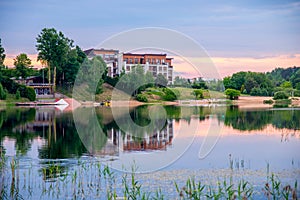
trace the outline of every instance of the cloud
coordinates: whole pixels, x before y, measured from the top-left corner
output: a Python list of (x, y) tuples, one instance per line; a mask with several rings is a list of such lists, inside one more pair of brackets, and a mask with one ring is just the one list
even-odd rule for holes
[[(245, 71), (266, 72), (271, 71), (277, 67), (288, 68), (286, 67), (300, 66), (300, 54), (293, 54), (291, 55), (267, 56), (257, 58), (251, 57), (211, 57), (211, 60), (219, 73), (219, 77), (223, 77), (228, 76), (240, 71)], [(187, 78), (197, 77), (200, 75), (191, 64), (187, 62), (184, 62), (181, 58), (175, 57), (173, 62), (176, 73), (181, 75)], [(188, 60), (198, 59), (196, 58), (185, 58)]]

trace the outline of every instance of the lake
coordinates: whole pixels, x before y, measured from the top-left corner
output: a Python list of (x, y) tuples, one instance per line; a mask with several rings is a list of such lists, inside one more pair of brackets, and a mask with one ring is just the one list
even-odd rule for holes
[[(281, 181), (281, 186), (292, 185), (300, 180), (300, 108), (248, 109), (240, 109), (235, 106), (223, 106), (219, 105), (203, 106), (164, 106), (152, 105), (126, 108), (113, 108), (106, 107), (86, 108), (79, 108), (72, 112), (63, 112), (59, 109), (43, 107), (31, 108), (20, 108), (14, 107), (0, 108), (1, 172), (1, 194), (3, 198), (46, 199), (68, 199), (79, 198), (92, 199), (97, 198), (106, 200), (109, 196), (108, 191), (114, 191), (118, 196), (122, 196), (124, 188), (124, 181), (131, 182), (132, 171), (144, 191), (154, 193), (159, 189), (161, 194), (167, 199), (178, 197), (175, 181), (181, 188), (190, 177), (214, 188), (218, 187), (218, 183), (225, 180), (236, 185), (243, 180), (248, 181), (253, 190), (253, 198), (258, 199), (266, 199), (263, 189), (273, 174)], [(295, 190), (299, 196), (299, 187)]]

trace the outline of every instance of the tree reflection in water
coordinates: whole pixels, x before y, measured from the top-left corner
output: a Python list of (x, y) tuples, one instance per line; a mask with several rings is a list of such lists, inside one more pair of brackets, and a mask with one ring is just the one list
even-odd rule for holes
[[(226, 125), (242, 131), (261, 130), (270, 125), (282, 131), (283, 142), (292, 131), (297, 137), (297, 132), (300, 128), (300, 112), (296, 109), (280, 110), (269, 109), (265, 110), (241, 110), (237, 107), (215, 107), (187, 107), (165, 106), (167, 118), (162, 129), (157, 131), (154, 126), (149, 132), (139, 133), (129, 127), (125, 131), (120, 129), (112, 116), (110, 108), (97, 108), (96, 113), (99, 124), (103, 131), (102, 137), (93, 137), (86, 135), (85, 137), (91, 139), (89, 140), (98, 146), (93, 151), (89, 151), (78, 134), (74, 122), (72, 112), (66, 113), (50, 108), (9, 108), (0, 111), (0, 139), (2, 144), (4, 139), (6, 138), (15, 140), (15, 149), (17, 154), (24, 155), (31, 149), (32, 141), (37, 138), (44, 139), (46, 143), (40, 146), (38, 152), (38, 157), (42, 159), (51, 159), (77, 157), (91, 153), (98, 155), (107, 155), (118, 156), (121, 151), (165, 150), (172, 143), (174, 128), (173, 122), (183, 120), (189, 123), (192, 117), (197, 117), (200, 121), (205, 120), (211, 115), (217, 115), (218, 120)], [(131, 119), (138, 125), (143, 126), (149, 124), (150, 120), (148, 113), (148, 106), (140, 106), (142, 107), (133, 108), (130, 112)], [(124, 118), (123, 123), (127, 124), (126, 117), (121, 113), (117, 118)], [(91, 133), (94, 131), (90, 130), (86, 133)], [(87, 117), (86, 122), (90, 123)], [(5, 152), (4, 148), (1, 152)]]

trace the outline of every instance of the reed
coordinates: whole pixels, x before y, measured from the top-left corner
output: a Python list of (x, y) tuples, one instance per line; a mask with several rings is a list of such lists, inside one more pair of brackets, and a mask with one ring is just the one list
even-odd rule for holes
[[(44, 164), (44, 168), (37, 172), (34, 171), (34, 166), (28, 169), (21, 171), (22, 177), (19, 177), (18, 171), (20, 167), (16, 158), (13, 158), (8, 164), (4, 163), (3, 173), (1, 179), (1, 189), (0, 191), (1, 199), (85, 199), (134, 200), (145, 200), (152, 199), (156, 200), (171, 199), (231, 199), (229, 200), (238, 199), (243, 200), (256, 198), (259, 190), (264, 192), (258, 198), (277, 199), (297, 199), (299, 194), (297, 181), (293, 184), (285, 184), (274, 174), (269, 174), (269, 165), (267, 165), (267, 180), (260, 189), (255, 189), (247, 180), (237, 180), (233, 181), (232, 177), (219, 179), (216, 184), (204, 184), (203, 180), (194, 176), (186, 178), (186, 181), (174, 182), (173, 188), (169, 188), (171, 192), (170, 194), (165, 190), (167, 186), (155, 188), (150, 186), (150, 188), (141, 180), (136, 172), (137, 168), (133, 165), (131, 173), (117, 173), (107, 165), (102, 165), (98, 162), (79, 162), (79, 165), (74, 168), (64, 168), (61, 164), (52, 162)], [(242, 169), (241, 164), (239, 168), (234, 166), (235, 169)], [(16, 180), (20, 179), (20, 185)], [(36, 176), (38, 172), (40, 177)], [(231, 163), (236, 164), (236, 162)]]

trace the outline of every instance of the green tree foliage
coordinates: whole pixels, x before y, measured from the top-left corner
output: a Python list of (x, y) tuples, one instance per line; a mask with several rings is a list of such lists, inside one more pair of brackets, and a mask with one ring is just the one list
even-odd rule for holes
[[(300, 67), (291, 67), (289, 68), (277, 68), (273, 70), (270, 72), (266, 73), (268, 77), (274, 84), (274, 85), (278, 87), (279, 86), (285, 81), (291, 81), (294, 88), (295, 86), (295, 82), (299, 82), (300, 76)], [(295, 79), (297, 80), (294, 80)]]
[(139, 94), (136, 96), (136, 100), (142, 102), (148, 102), (148, 99), (146, 95), (144, 94)]
[(190, 87), (190, 84), (188, 80), (184, 78), (182, 78), (178, 76), (177, 75), (174, 79), (174, 81), (173, 86), (186, 87)]
[(261, 89), (260, 87), (255, 87), (251, 89), (250, 94), (250, 95), (255, 96), (268, 96), (268, 91), (264, 88)]
[(238, 90), (241, 90), (242, 85), (244, 85), (245, 80), (247, 73), (248, 72), (239, 72), (234, 74), (233, 74), (230, 80), (230, 88)]
[(38, 52), (38, 60), (47, 65), (51, 73), (50, 79), (51, 83), (53, 79), (54, 68), (56, 68), (56, 80), (58, 83), (62, 83), (63, 79), (63, 66), (66, 66), (67, 60), (72, 47), (73, 47), (73, 40), (70, 39), (64, 36), (64, 35), (61, 31), (57, 32), (54, 28), (44, 28), (41, 32), (36, 39), (37, 45), (36, 43), (36, 47)]
[(2, 46), (1, 39), (0, 37), (0, 69), (5, 65), (3, 65), (6, 55), (4, 52), (5, 52), (5, 50)]
[(6, 94), (7, 96), (6, 92), (1, 83), (0, 84), (0, 100), (5, 100), (6, 98)]
[(164, 96), (163, 95), (163, 100), (168, 101), (174, 101), (178, 99), (177, 92), (172, 90), (168, 88), (163, 88)]
[(15, 98), (18, 100), (21, 98), (21, 95), (19, 90), (19, 88), (16, 92)]
[(224, 92), (225, 89), (224, 88), (223, 81), (221, 80), (214, 80), (206, 82), (206, 84), (209, 90)]
[(25, 53), (20, 53), (14, 60), (14, 64), (16, 68), (16, 74), (14, 74), (18, 77), (16, 78), (21, 77), (23, 79), (25, 79), (30, 73), (31, 67), (31, 61)]
[(2, 77), (4, 76), (0, 77), (0, 84), (5, 88), (4, 91), (7, 89), (7, 92), (4, 93), (6, 93), (8, 92), (12, 94), (17, 94), (15, 93), (19, 90), (21, 98), (22, 97), (27, 98), (31, 101), (34, 101), (36, 99), (36, 95), (34, 89), (30, 87), (27, 87), (24, 85), (19, 84), (7, 77)]
[(274, 84), (265, 73), (251, 72), (239, 72), (234, 74), (230, 77), (225, 77), (223, 80), (224, 86), (227, 90), (229, 88), (231, 89), (235, 89), (240, 91), (243, 93), (249, 94), (257, 96), (268, 96), (273, 94)]
[(289, 96), (286, 92), (282, 91), (278, 91), (280, 92), (276, 92), (274, 95), (273, 99), (275, 100), (284, 99), (288, 99), (289, 97)]
[(292, 83), (289, 81), (284, 81), (280, 86), (280, 87), (285, 88), (292, 88)]
[(67, 84), (71, 86), (74, 84), (78, 70), (80, 67), (80, 66), (86, 58), (86, 57), (85, 53), (81, 50), (79, 46), (76, 46), (76, 48), (69, 51), (67, 55), (67, 60), (65, 64), (63, 65), (62, 70), (62, 80), (61, 84)]
[(194, 91), (193, 89), (192, 95), (195, 96), (196, 99), (203, 99), (204, 97), (203, 90), (201, 89), (195, 89)]
[(119, 89), (133, 96), (135, 96), (143, 91), (148, 87), (152, 87), (154, 85), (155, 81), (153, 75), (149, 72), (145, 73), (144, 70), (145, 69), (141, 66), (138, 65), (134, 67), (134, 68), (131, 72), (123, 75), (117, 85), (117, 89)]
[(81, 66), (81, 68), (77, 75), (77, 81), (78, 87), (81, 85), (87, 85), (90, 93), (94, 94), (98, 94), (102, 93), (102, 85), (104, 81), (103, 76), (104, 72), (105, 74), (106, 64), (100, 56), (97, 56), (92, 59), (91, 60), (87, 59), (84, 60)]
[(168, 81), (165, 77), (164, 75), (160, 74), (158, 74), (155, 80), (155, 85), (158, 87), (166, 87), (168, 83)]
[(208, 89), (208, 87), (205, 82), (206, 81), (203, 81), (200, 77), (200, 79), (193, 82), (191, 86), (192, 88), (197, 89)]
[(228, 96), (226, 97), (232, 100), (238, 99), (239, 95), (240, 97), (241, 92), (239, 90), (231, 89), (226, 89), (225, 91), (225, 95)]
[(31, 87), (26, 87), (27, 97), (30, 101), (35, 101), (36, 99), (36, 94), (33, 88)]

